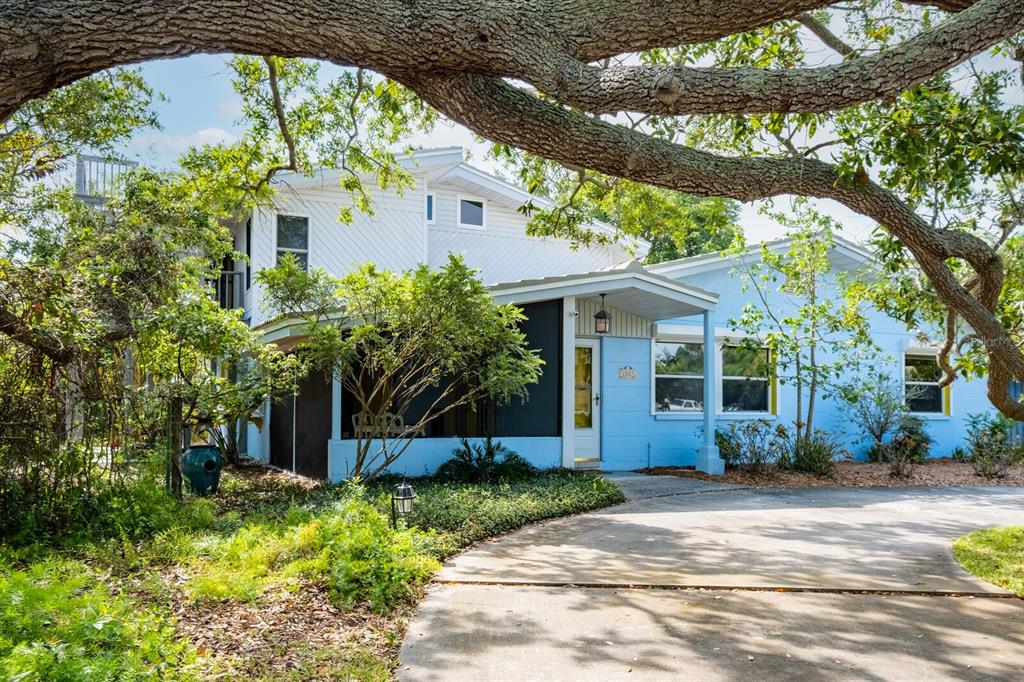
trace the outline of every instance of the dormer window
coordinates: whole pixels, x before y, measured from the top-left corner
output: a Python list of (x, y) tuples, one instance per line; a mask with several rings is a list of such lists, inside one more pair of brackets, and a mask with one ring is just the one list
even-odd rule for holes
[(427, 193), (425, 196), (425, 205), (424, 209), (426, 222), (429, 224), (433, 224), (436, 222), (435, 215), (436, 195), (433, 193)]
[(460, 196), (458, 200), (458, 223), (459, 227), (475, 229), (483, 229), (485, 226), (486, 212), (485, 200), (479, 198)]

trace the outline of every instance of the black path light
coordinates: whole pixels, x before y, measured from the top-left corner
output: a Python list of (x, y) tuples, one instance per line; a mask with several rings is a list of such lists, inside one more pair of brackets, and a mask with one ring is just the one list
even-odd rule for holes
[(397, 520), (399, 516), (404, 517), (412, 512), (413, 508), (413, 501), (417, 497), (412, 487), (404, 481), (396, 485), (393, 493), (391, 502), (392, 510), (392, 526), (397, 529)]
[(610, 330), (611, 317), (605, 308), (605, 298), (606, 294), (602, 293), (601, 295), (601, 309), (594, 315), (595, 325), (595, 330), (597, 334), (607, 334)]

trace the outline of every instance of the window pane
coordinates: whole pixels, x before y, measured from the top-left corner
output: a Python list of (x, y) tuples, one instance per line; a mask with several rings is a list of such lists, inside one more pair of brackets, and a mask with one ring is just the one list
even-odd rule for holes
[(303, 217), (296, 217), (292, 216), (278, 215), (277, 220), (277, 244), (278, 248), (283, 248), (308, 250), (308, 219)]
[(724, 411), (731, 412), (768, 412), (769, 406), (768, 382), (764, 380), (748, 379), (723, 379), (722, 402)]
[(679, 411), (701, 411), (703, 407), (703, 378), (655, 378), (655, 409), (662, 412)]
[(434, 210), (434, 196), (429, 193), (426, 197), (426, 218), (429, 222), (433, 220)]
[(723, 376), (754, 377), (766, 377), (768, 365), (768, 350), (763, 348), (753, 349), (740, 347), (726, 346), (723, 350)]
[(931, 355), (905, 355), (905, 381), (938, 382), (941, 377), (941, 372), (937, 364), (936, 357)]
[(286, 254), (295, 258), (301, 268), (308, 271), (308, 254), (299, 252), (283, 251), (278, 251), (276, 261), (278, 265)]
[(459, 219), (460, 223), (465, 224), (479, 226), (483, 226), (484, 222), (483, 214), (484, 212), (484, 205), (482, 201), (468, 200), (464, 199), (460, 201), (460, 215)]
[(703, 344), (691, 343), (670, 343), (656, 342), (655, 347), (655, 374), (671, 374), (703, 376)]
[(592, 358), (593, 349), (589, 347), (575, 347), (575, 415), (574, 422), (576, 428), (592, 428), (593, 388)]
[(939, 413), (943, 412), (943, 403), (942, 390), (936, 385), (931, 385), (909, 384), (905, 388), (907, 398), (906, 403), (909, 409), (913, 412), (918, 412)]

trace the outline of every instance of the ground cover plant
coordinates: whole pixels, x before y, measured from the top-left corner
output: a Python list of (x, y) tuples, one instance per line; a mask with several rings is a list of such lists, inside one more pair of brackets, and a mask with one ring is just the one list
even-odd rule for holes
[[(147, 679), (163, 675), (163, 679), (201, 679), (219, 675), (249, 679), (390, 679), (404, 624), (424, 584), (439, 566), (439, 560), (474, 542), (543, 519), (582, 511), (624, 501), (618, 487), (598, 477), (566, 472), (545, 472), (516, 483), (445, 484), (428, 479), (412, 480), (418, 495), (414, 513), (392, 529), (389, 514), (391, 486), (386, 480), (367, 486), (332, 486), (261, 468), (228, 469), (218, 497), (180, 502), (156, 493), (129, 508), (147, 534), (123, 535), (107, 530), (117, 525), (105, 521), (99, 530), (75, 534), (64, 543), (5, 547), (0, 564), (0, 671), (18, 679)], [(169, 521), (163, 519), (169, 503), (181, 511)]]
[(989, 582), (1012, 591), (1024, 598), (1024, 526), (1007, 526), (976, 531), (960, 538), (953, 544), (953, 555), (965, 570)]

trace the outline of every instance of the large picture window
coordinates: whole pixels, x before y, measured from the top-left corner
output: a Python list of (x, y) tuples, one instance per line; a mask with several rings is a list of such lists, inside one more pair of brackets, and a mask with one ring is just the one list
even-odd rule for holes
[(660, 412), (703, 411), (703, 345), (699, 343), (677, 343), (656, 341), (655, 346), (655, 410)]
[(277, 220), (276, 262), (280, 263), (285, 254), (292, 254), (304, 270), (308, 270), (309, 238), (309, 218), (296, 216), (278, 215)]
[(724, 346), (722, 350), (722, 407), (724, 412), (770, 412), (770, 394), (769, 353), (767, 349), (732, 346)]
[(934, 355), (924, 354), (905, 354), (904, 359), (904, 376), (905, 380), (904, 391), (906, 405), (911, 412), (924, 413), (943, 413), (945, 409), (943, 392), (939, 385), (941, 371)]

